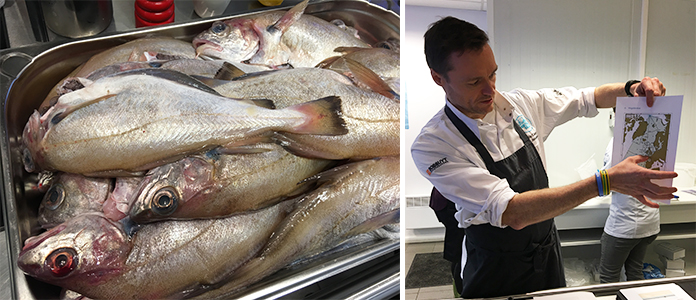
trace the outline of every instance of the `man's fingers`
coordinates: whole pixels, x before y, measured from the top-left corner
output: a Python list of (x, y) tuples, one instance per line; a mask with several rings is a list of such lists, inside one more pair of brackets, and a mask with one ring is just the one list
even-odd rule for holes
[(637, 195), (639, 196), (633, 196), (646, 206), (654, 208), (659, 208), (659, 204), (656, 203), (647, 199), (647, 198), (642, 195)]
[(643, 193), (649, 197), (657, 199), (669, 199), (673, 198), (673, 192), (674, 194), (677, 190), (677, 189), (673, 187), (664, 187), (650, 183), (650, 184), (644, 187), (646, 191), (647, 192)]
[(654, 94), (654, 90), (651, 88), (647, 89), (646, 89), (645, 93), (647, 105), (648, 107), (652, 107), (655, 101)]
[(665, 179), (674, 178), (678, 176), (678, 173), (670, 171), (662, 171), (650, 170), (646, 177), (649, 179)]

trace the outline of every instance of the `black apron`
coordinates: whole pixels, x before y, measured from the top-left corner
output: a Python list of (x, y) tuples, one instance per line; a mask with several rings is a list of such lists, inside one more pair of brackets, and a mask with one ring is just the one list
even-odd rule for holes
[[(462, 298), (481, 298), (513, 295), (566, 286), (558, 235), (553, 218), (517, 230), (510, 227), (503, 228), (495, 227), (489, 224), (473, 225), (466, 228), (466, 242), (467, 260), (464, 267)], [(502, 179), (506, 179), (513, 190), (519, 193), (548, 187), (548, 179), (541, 159), (535, 147), (517, 123), (513, 121), (515, 130), (524, 142), (524, 146), (508, 157), (495, 163), (488, 151), (474, 134), (452, 111), (449, 107), (445, 107), (445, 113), (459, 131), (479, 153), (490, 173)]]
[(443, 251), (443, 258), (451, 263), (450, 269), (457, 293), (461, 293), (462, 289), (462, 281), (460, 273), (461, 269), (462, 249), (462, 245), (465, 233), (465, 228), (459, 228), (459, 223), (454, 215), (457, 211), (454, 203), (445, 198), (436, 188), (432, 188), (429, 206), (434, 211), (437, 218), (445, 227), (445, 233)]

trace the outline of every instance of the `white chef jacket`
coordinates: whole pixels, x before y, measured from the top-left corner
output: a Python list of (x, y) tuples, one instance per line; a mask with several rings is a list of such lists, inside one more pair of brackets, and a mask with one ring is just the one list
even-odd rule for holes
[[(611, 198), (610, 213), (605, 223), (604, 232), (614, 237), (629, 239), (638, 239), (648, 237), (660, 233), (660, 222), (659, 209), (646, 206), (634, 197), (616, 192), (611, 192)], [(604, 158), (604, 169), (609, 168), (612, 160), (613, 137), (607, 147)]]
[[(458, 211), (455, 215), (460, 227), (465, 228), (472, 225), (489, 223), (494, 226), (504, 228), (501, 220), (508, 203), (516, 193), (510, 187), (507, 180), (498, 178), (487, 170), (484, 162), (475, 149), (460, 133), (446, 115), (443, 108), (426, 124), (412, 146), (411, 151), (415, 164), (420, 173), (434, 185), (443, 196), (455, 203)], [(510, 92), (497, 92), (494, 101), (494, 110), (481, 119), (471, 119), (463, 114), (447, 101), (447, 105), (472, 131), (482, 142), (495, 162), (509, 156), (522, 147), (523, 143), (512, 125), (514, 119), (531, 139), (545, 166), (545, 159), (543, 142), (555, 127), (579, 116), (592, 117), (598, 114), (594, 99), (594, 88), (576, 89), (571, 86), (559, 89), (543, 89), (535, 91), (517, 89)]]

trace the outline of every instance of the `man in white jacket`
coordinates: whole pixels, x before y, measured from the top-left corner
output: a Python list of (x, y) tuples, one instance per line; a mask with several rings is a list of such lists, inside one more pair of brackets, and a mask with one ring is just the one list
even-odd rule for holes
[(645, 78), (641, 81), (607, 84), (594, 88), (578, 89), (571, 87), (533, 91), (517, 89), (511, 92), (500, 92), (495, 89), (497, 65), (486, 34), (473, 24), (451, 17), (446, 17), (432, 25), (425, 35), (425, 54), (433, 79), (446, 93), (446, 106), (426, 124), (412, 146), (411, 151), (417, 168), (445, 198), (456, 204), (455, 218), (466, 232), (462, 252), (462, 298), (505, 296), (565, 286), (559, 239), (553, 218), (598, 195), (612, 190), (633, 196), (646, 205), (654, 207), (659, 205), (644, 198), (669, 199), (677, 189), (657, 186), (650, 179), (677, 177), (676, 173), (649, 170), (637, 165), (644, 157), (636, 156), (628, 158), (595, 178), (588, 178), (566, 186), (549, 188), (546, 174), (543, 143), (554, 127), (579, 116), (592, 117), (598, 113), (597, 108), (615, 107), (617, 97), (632, 94), (647, 96), (649, 107), (656, 96), (664, 95), (665, 88), (657, 78)]

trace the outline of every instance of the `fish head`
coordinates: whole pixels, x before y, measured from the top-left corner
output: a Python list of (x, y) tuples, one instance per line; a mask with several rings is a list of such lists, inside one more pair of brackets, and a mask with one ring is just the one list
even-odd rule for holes
[(87, 177), (77, 174), (61, 173), (45, 194), (39, 207), (38, 222), (45, 228), (51, 228), (76, 216), (83, 213), (93, 211), (99, 211), (109, 192), (111, 184), (111, 180), (107, 178), (99, 178)]
[(211, 184), (214, 184), (213, 178), (214, 166), (205, 157), (192, 156), (170, 164), (157, 168), (143, 179), (136, 197), (131, 207), (129, 215), (132, 220), (138, 223), (146, 223), (160, 220), (181, 218), (194, 209), (201, 197)]
[(89, 213), (78, 216), (47, 231), (38, 236), (27, 239), (23, 248), (18, 257), (18, 267), (27, 274), (42, 281), (64, 287), (79, 290), (89, 289), (109, 280), (124, 271), (126, 260), (131, 248), (130, 242), (119, 224), (110, 221), (98, 213)]
[(242, 62), (252, 57), (259, 49), (260, 43), (260, 39), (257, 33), (254, 29), (253, 20), (242, 18), (234, 20), (218, 21), (214, 22), (211, 28), (197, 35), (192, 42), (197, 55), (205, 55), (235, 62)]

